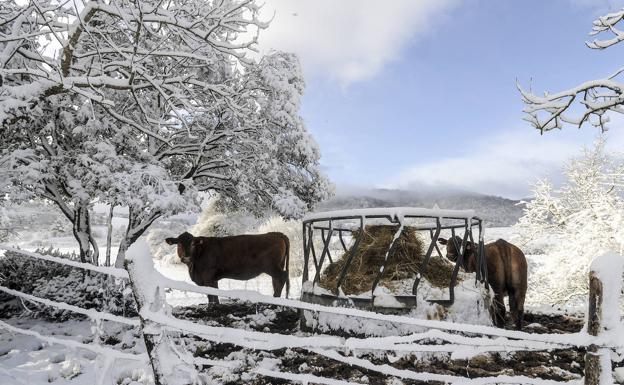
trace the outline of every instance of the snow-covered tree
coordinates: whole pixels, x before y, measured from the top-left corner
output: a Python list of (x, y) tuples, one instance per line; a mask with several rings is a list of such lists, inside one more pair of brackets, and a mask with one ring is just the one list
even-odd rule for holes
[(606, 153), (604, 138), (599, 138), (592, 149), (584, 149), (582, 156), (569, 161), (565, 168), (566, 182), (558, 189), (546, 180), (538, 182), (535, 186), (532, 200), (526, 202), (524, 214), (516, 226), (525, 242), (547, 237), (549, 243), (554, 245), (545, 258), (556, 259), (545, 264), (536, 275), (535, 289), (546, 293), (556, 303), (563, 303), (578, 295), (585, 299), (588, 284), (587, 273), (591, 260), (607, 250), (624, 251), (624, 186), (618, 180), (624, 169), (624, 161)]
[[(609, 118), (607, 112), (612, 111), (624, 113), (624, 84), (622, 80), (624, 73), (624, 69), (619, 69), (612, 74), (604, 78), (585, 82), (567, 90), (555, 93), (545, 93), (541, 96), (535, 94), (530, 90), (526, 90), (519, 87), (525, 105), (526, 120), (542, 133), (557, 128), (562, 128), (567, 124), (579, 127), (588, 122), (605, 132)], [(624, 18), (624, 8), (622, 10), (602, 16), (593, 22), (591, 36), (606, 35), (603, 39), (596, 38), (591, 42), (585, 43), (589, 48), (599, 50), (605, 49), (617, 44), (624, 40), (624, 33), (620, 28), (621, 22)]]
[(97, 260), (98, 249), (90, 228), (89, 209), (95, 200), (129, 208), (129, 224), (115, 264), (121, 266), (127, 249), (157, 218), (170, 213), (196, 208), (197, 191), (216, 191), (232, 206), (258, 210), (271, 206), (287, 216), (296, 216), (327, 195), (329, 184), (318, 172), (319, 152), (297, 112), (304, 84), (296, 56), (276, 52), (256, 62), (245, 55), (255, 47), (257, 34), (247, 38), (249, 29), (259, 31), (268, 25), (258, 20), (258, 6), (251, 0), (118, 1), (85, 1), (62, 3), (50, 0), (33, 0), (27, 3), (8, 0), (0, 11), (0, 139), (2, 146), (0, 172), (13, 182), (9, 190), (15, 198), (27, 192), (54, 201), (73, 224), (83, 259)]

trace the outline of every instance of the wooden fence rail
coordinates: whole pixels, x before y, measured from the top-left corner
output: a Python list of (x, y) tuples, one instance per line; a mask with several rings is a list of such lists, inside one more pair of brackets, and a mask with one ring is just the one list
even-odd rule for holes
[[(196, 365), (227, 366), (232, 362), (193, 357), (175, 342), (174, 334), (184, 333), (220, 343), (231, 343), (248, 349), (271, 350), (286, 347), (297, 347), (345, 364), (357, 366), (383, 374), (411, 380), (474, 384), (497, 383), (545, 384), (558, 382), (518, 376), (468, 379), (458, 376), (400, 370), (387, 365), (377, 365), (367, 360), (349, 355), (352, 350), (375, 350), (399, 352), (418, 351), (448, 352), (464, 349), (469, 352), (512, 351), (532, 351), (574, 347), (587, 347), (584, 383), (590, 385), (612, 383), (610, 349), (624, 350), (624, 341), (617, 341), (614, 337), (620, 324), (617, 297), (621, 289), (622, 257), (613, 253), (595, 258), (590, 271), (590, 291), (587, 332), (562, 335), (558, 334), (534, 334), (474, 325), (416, 319), (402, 316), (391, 316), (350, 308), (336, 308), (287, 299), (276, 298), (241, 290), (224, 290), (196, 286), (166, 278), (156, 271), (150, 255), (129, 255), (125, 270), (90, 265), (13, 249), (9, 250), (25, 256), (85, 269), (129, 280), (139, 313), (139, 319), (131, 319), (41, 298), (0, 286), (0, 291), (38, 303), (86, 315), (95, 320), (103, 319), (140, 327), (148, 354), (130, 354), (99, 346), (90, 346), (72, 341), (62, 340), (21, 329), (0, 321), (0, 328), (72, 347), (89, 349), (99, 354), (105, 354), (110, 358), (149, 360), (153, 370), (156, 385), (188, 384), (198, 377)], [(167, 288), (232, 298), (238, 300), (276, 305), (317, 312), (328, 313), (374, 321), (401, 323), (428, 329), (423, 332), (400, 336), (361, 338), (343, 338), (327, 335), (295, 336), (202, 325), (172, 317), (163, 292)], [(303, 383), (342, 384), (346, 382), (329, 378), (270, 370), (259, 366), (248, 370), (260, 375)], [(419, 341), (436, 339), (446, 343), (436, 345), (418, 344)]]

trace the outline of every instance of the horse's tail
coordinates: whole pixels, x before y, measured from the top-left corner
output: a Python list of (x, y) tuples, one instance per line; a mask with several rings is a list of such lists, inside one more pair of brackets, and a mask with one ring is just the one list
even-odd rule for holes
[(285, 264), (286, 289), (286, 298), (288, 298), (289, 294), (290, 286), (289, 265), (290, 243), (289, 239), (288, 237), (284, 235), (284, 239), (286, 247)]

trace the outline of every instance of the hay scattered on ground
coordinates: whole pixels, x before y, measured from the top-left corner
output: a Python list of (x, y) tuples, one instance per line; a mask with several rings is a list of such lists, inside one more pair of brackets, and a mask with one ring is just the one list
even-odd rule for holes
[[(377, 225), (365, 226), (365, 232), (352, 260), (342, 284), (342, 289), (345, 294), (358, 294), (371, 290), (374, 281), (384, 260), (387, 251), (399, 226)], [(423, 241), (422, 236), (413, 228), (405, 227), (400, 237), (394, 253), (389, 256), (389, 262), (380, 281), (387, 283), (416, 277), (418, 273), (427, 249), (429, 245), (427, 236), (427, 242)], [(448, 287), (454, 265), (445, 259), (439, 257), (434, 250), (423, 277), (433, 286), (442, 288)], [(320, 286), (332, 291), (335, 289), (340, 273), (353, 246), (337, 260), (328, 265), (321, 275)], [(355, 240), (358, 235), (357, 231), (354, 235)]]

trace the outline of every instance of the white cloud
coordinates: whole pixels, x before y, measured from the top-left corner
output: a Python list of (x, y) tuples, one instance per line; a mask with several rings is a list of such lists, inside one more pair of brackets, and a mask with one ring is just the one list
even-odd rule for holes
[[(562, 167), (569, 158), (580, 155), (580, 150), (583, 145), (591, 146), (597, 131), (587, 127), (580, 130), (568, 129), (558, 132), (551, 132), (542, 136), (524, 127), (513, 131), (495, 136), (475, 140), (476, 145), (470, 149), (459, 147), (455, 149), (460, 155), (427, 163), (418, 163), (405, 169), (389, 179), (383, 187), (408, 189), (429, 188), (456, 189), (514, 198), (529, 197), (533, 182), (540, 178), (547, 177), (557, 183), (562, 181)], [(616, 127), (609, 131), (607, 145), (610, 150), (619, 150), (624, 144), (624, 127)], [(454, 143), (450, 141), (441, 144), (441, 152), (448, 153)]]
[(309, 73), (322, 73), (344, 84), (367, 79), (375, 75), (387, 63), (399, 57), (403, 49), (411, 42), (421, 37), (438, 24), (445, 14), (458, 1), (454, 0), (395, 0), (383, 2), (376, 0), (266, 0), (262, 13), (264, 18), (270, 18), (275, 11), (275, 16), (270, 26), (260, 34), (260, 48), (264, 53), (272, 49), (294, 52), (300, 56), (304, 69)]

